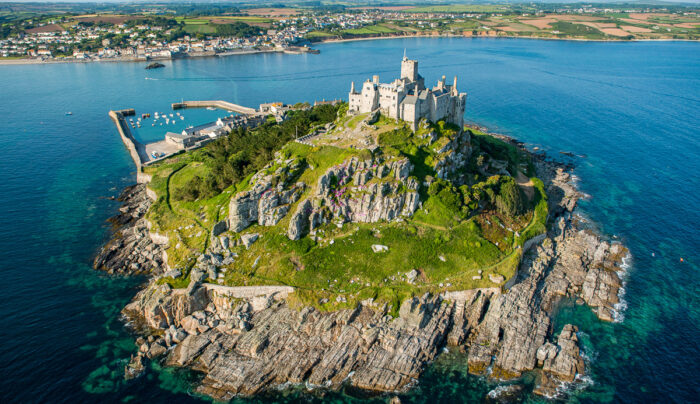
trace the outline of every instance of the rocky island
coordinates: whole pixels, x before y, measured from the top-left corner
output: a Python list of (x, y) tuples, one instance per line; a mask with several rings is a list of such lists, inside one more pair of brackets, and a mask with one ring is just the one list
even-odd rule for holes
[(152, 69), (162, 68), (166, 66), (165, 65), (161, 63), (157, 62), (153, 62), (149, 64), (148, 64), (145, 69), (149, 70)]
[(291, 384), (305, 384), (308, 388), (339, 389), (343, 384), (374, 393), (402, 392), (416, 384), (421, 373), (447, 346), (462, 351), (470, 373), (496, 379), (516, 379), (531, 371), (537, 375), (536, 393), (551, 397), (563, 394), (560, 385), (574, 382), (586, 373), (574, 325), (554, 330), (552, 318), (563, 298), (589, 305), (602, 321), (615, 321), (626, 247), (604, 240), (575, 213), (580, 194), (572, 184), (570, 169), (529, 152), (516, 141), (464, 126), (462, 119), (467, 96), (441, 79), (434, 88), (426, 88), (414, 62), (403, 58), (401, 77), (389, 85), (367, 80), (359, 93), (352, 85), (349, 102), (294, 109), (280, 122), (270, 121), (253, 130), (240, 129), (199, 149), (142, 168), (148, 183), (128, 188), (120, 198), (124, 206), (112, 221), (116, 227), (114, 237), (95, 258), (95, 267), (114, 273), (149, 273), (151, 279), (122, 311), (135, 325), (138, 349), (125, 370), (126, 378), (138, 377), (149, 359), (197, 370), (204, 375), (196, 390), (221, 401)]

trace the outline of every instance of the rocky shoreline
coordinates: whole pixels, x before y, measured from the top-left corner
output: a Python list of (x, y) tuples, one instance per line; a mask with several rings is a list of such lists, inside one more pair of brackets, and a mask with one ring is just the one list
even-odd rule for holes
[(152, 203), (146, 191), (146, 185), (138, 184), (127, 187), (117, 199), (123, 205), (119, 208), (120, 213), (108, 220), (113, 225), (113, 234), (111, 240), (101, 248), (94, 259), (93, 264), (94, 269), (103, 270), (111, 274), (145, 274), (150, 273), (157, 274), (163, 271), (165, 260), (162, 245), (154, 242), (153, 237), (150, 233), (145, 216)]
[(144, 368), (145, 360), (162, 360), (168, 365), (189, 367), (205, 374), (197, 392), (225, 401), (237, 395), (252, 395), (271, 388), (292, 384), (303, 384), (310, 388), (336, 389), (343, 385), (379, 393), (404, 391), (416, 384), (421, 373), (448, 345), (465, 352), (470, 373), (497, 379), (514, 379), (534, 369), (538, 380), (535, 393), (551, 397), (560, 397), (562, 384), (573, 382), (586, 372), (578, 343), (576, 326), (567, 325), (555, 336), (551, 319), (561, 298), (571, 298), (590, 306), (601, 321), (615, 320), (621, 285), (620, 273), (627, 250), (619, 243), (609, 243), (584, 225), (574, 212), (581, 195), (574, 186), (568, 168), (541, 158), (536, 161), (537, 175), (545, 184), (550, 204), (549, 231), (528, 245), (517, 275), (502, 288), (495, 288), (447, 292), (437, 296), (426, 295), (404, 301), (396, 319), (369, 302), (350, 310), (322, 312), (310, 307), (298, 311), (287, 306), (284, 299), (289, 290), (272, 287), (233, 288), (204, 283), (205, 273), (193, 272), (187, 289), (174, 289), (158, 280), (165, 269), (164, 248), (148, 236), (148, 225), (144, 217), (150, 203), (143, 185), (128, 188), (120, 198), (124, 203), (120, 215), (111, 220), (117, 227), (115, 238), (106, 245), (95, 260), (95, 266), (113, 273), (153, 273), (153, 278), (123, 311), (127, 317), (144, 325), (150, 336), (138, 339), (139, 350), (125, 370), (126, 378), (136, 377)]

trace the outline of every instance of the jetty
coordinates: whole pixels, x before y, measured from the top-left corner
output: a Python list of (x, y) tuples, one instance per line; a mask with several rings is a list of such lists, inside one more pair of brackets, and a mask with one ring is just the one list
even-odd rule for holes
[(221, 100), (210, 100), (208, 101), (185, 101), (178, 103), (174, 103), (171, 105), (173, 110), (192, 108), (208, 108), (208, 107), (221, 109), (242, 114), (251, 115), (256, 114), (258, 111), (254, 109), (229, 102)]
[(124, 144), (128, 150), (137, 168), (137, 183), (143, 183), (148, 182), (150, 179), (142, 174), (142, 166), (149, 160), (145, 145), (137, 141), (133, 136), (126, 121), (126, 116), (131, 116), (135, 115), (135, 110), (133, 109), (114, 110), (110, 110), (109, 115), (115, 124)]

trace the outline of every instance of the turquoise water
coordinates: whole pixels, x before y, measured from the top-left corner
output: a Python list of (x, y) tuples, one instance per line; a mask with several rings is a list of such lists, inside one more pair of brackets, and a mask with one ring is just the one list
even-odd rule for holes
[[(109, 109), (133, 107), (139, 112), (169, 112), (170, 103), (186, 99), (223, 99), (249, 106), (271, 101), (297, 102), (346, 97), (351, 79), (357, 83), (377, 72), (384, 82), (397, 77), (404, 47), (410, 57), (419, 59), (420, 72), (431, 85), (440, 75), (459, 76), (459, 89), (469, 92), (466, 119), (549, 151), (555, 157), (561, 149), (586, 157), (575, 159), (582, 190), (591, 196), (582, 206), (583, 213), (603, 232), (617, 237), (630, 247), (633, 255), (626, 286), (624, 322), (611, 324), (598, 322), (586, 307), (564, 304), (556, 321), (557, 330), (569, 321), (580, 326), (591, 377), (585, 388), (572, 392), (572, 402), (696, 401), (698, 396), (699, 326), (700, 195), (700, 44), (683, 42), (606, 43), (496, 39), (448, 39), (444, 38), (356, 42), (320, 45), (321, 55), (256, 55), (175, 61), (162, 69), (146, 71), (143, 65), (125, 63), (0, 66), (0, 115), (4, 119), (0, 131), (0, 220), (0, 259), (2, 304), (0, 308), (0, 356), (3, 366), (0, 388), (4, 401), (35, 402), (129, 401), (172, 402), (197, 400), (187, 393), (196, 375), (172, 369), (156, 370), (130, 384), (123, 381), (123, 366), (135, 347), (118, 314), (144, 279), (106, 277), (89, 269), (92, 256), (110, 232), (104, 220), (117, 212), (118, 203), (107, 199), (135, 180), (134, 168), (107, 114)], [(426, 373), (416, 389), (402, 397), (407, 402), (466, 402), (479, 400), (496, 385), (466, 374), (464, 356), (447, 354)], [(308, 395), (295, 391), (259, 398), (254, 401), (363, 401), (361, 397), (340, 393)], [(193, 125), (221, 111), (187, 111)], [(160, 138), (160, 132), (145, 130), (138, 134), (144, 141)], [(529, 390), (532, 382), (527, 376), (523, 381)]]

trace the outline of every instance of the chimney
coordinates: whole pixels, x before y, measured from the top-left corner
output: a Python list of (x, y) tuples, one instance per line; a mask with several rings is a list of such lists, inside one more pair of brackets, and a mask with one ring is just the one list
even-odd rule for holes
[(452, 89), (452, 94), (453, 96), (457, 96), (458, 95), (457, 84), (457, 76), (454, 76), (453, 84)]
[[(352, 81), (351, 84), (351, 88), (350, 93), (353, 94), (355, 93), (355, 88), (354, 81)], [(456, 79), (455, 77), (455, 81), (456, 83)]]
[(379, 84), (379, 76), (377, 75), (373, 75), (373, 83), (375, 84)]

